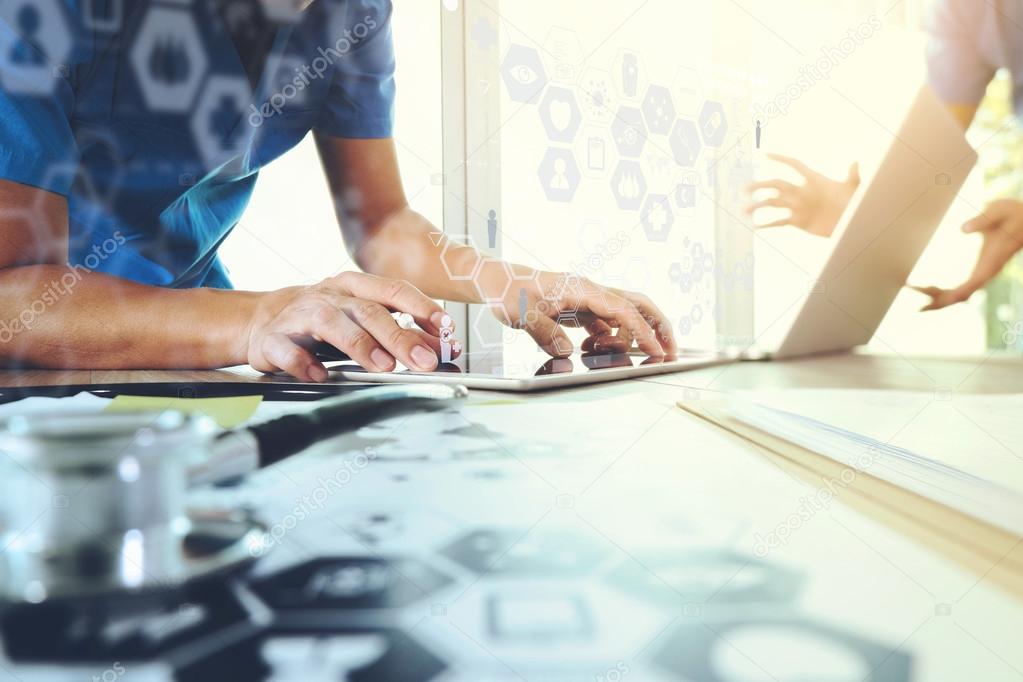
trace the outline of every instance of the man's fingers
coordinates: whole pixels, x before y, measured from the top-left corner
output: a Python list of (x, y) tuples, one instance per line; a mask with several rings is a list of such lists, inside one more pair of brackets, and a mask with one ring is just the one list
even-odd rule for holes
[(613, 326), (628, 329), (636, 340), (640, 349), (652, 357), (662, 357), (664, 353), (656, 334), (631, 301), (617, 293), (610, 293), (605, 296), (588, 296), (585, 300), (591, 310)]
[(954, 289), (944, 289), (937, 287), (910, 287), (930, 297), (931, 301), (921, 308), (921, 312), (933, 311), (942, 309), (968, 300), (983, 284), (970, 281)]
[(600, 353), (613, 352), (627, 352), (628, 348), (620, 348), (621, 343), (614, 334), (612, 327), (600, 318), (592, 318), (583, 325), (588, 334), (581, 345), (581, 351), (586, 352), (596, 352)]
[[(399, 359), (406, 367), (420, 371), (434, 371), (439, 363), (436, 350), (432, 347), (424, 344), (420, 336), (412, 331), (400, 328), (387, 309), (380, 304), (365, 300), (350, 299), (343, 306), (345, 313), (360, 327), (371, 336), (391, 357)], [(384, 357), (377, 353), (377, 358), (371, 357), (370, 361), (375, 365)]]
[(774, 208), (790, 208), (789, 202), (781, 197), (777, 196), (775, 197), (771, 197), (753, 203), (746, 207), (747, 214), (751, 214), (758, 210), (769, 207)]
[(962, 232), (968, 234), (987, 231), (993, 227), (995, 223), (991, 218), (984, 214), (981, 214), (964, 223), (962, 227)]
[(795, 192), (798, 188), (792, 183), (785, 181), (776, 179), (772, 180), (761, 181), (753, 183), (747, 187), (747, 192), (752, 195), (758, 191), (769, 189), (777, 191), (780, 194), (786, 194)]
[(792, 218), (790, 215), (789, 217), (775, 220), (767, 223), (754, 225), (754, 229), (767, 229), (771, 228), (792, 226)]
[(274, 333), (263, 338), (260, 349), (265, 364), (261, 363), (255, 363), (255, 368), (265, 371), (282, 370), (302, 381), (321, 383), (327, 380), (328, 373), (325, 367), (310, 353), (298, 345), (284, 333)]
[(649, 298), (641, 294), (627, 293), (625, 297), (633, 303), (654, 332), (665, 354), (673, 358), (677, 355), (677, 346), (672, 329), (671, 323), (667, 317)]
[(419, 290), (407, 282), (379, 277), (363, 273), (347, 272), (337, 276), (334, 280), (347, 290), (352, 297), (370, 300), (385, 306), (392, 310), (410, 314), (421, 328), (435, 334), (440, 334), (442, 319), (447, 315), (442, 307)]
[[(349, 311), (324, 305), (313, 313), (310, 322), (309, 332), (315, 337), (327, 342), (345, 353), (354, 361), (368, 371), (381, 372), (389, 372), (395, 368), (395, 355), (387, 351), (377, 337), (351, 316)], [(382, 307), (363, 301), (366, 306), (375, 306), (393, 323), (393, 319)]]
[(847, 173), (846, 183), (849, 184), (859, 185), (861, 181), (858, 163), (854, 162), (850, 166)]
[(592, 352), (598, 354), (624, 354), (630, 352), (632, 345), (632, 338), (625, 338), (620, 334), (609, 334), (592, 337), (589, 337), (584, 341), (583, 350), (587, 352)]
[(795, 170), (805, 177), (810, 178), (819, 175), (802, 162), (795, 158), (774, 153), (768, 153), (768, 158), (788, 166)]
[[(440, 339), (427, 332), (417, 329), (411, 329), (410, 333), (417, 335), (423, 345), (430, 347), (437, 356), (441, 358), (442, 348), (442, 343)], [(460, 347), (456, 350), (455, 346), (456, 340), (452, 340), (451, 357), (454, 359), (461, 355), (462, 351)]]
[(574, 350), (574, 346), (562, 327), (546, 316), (538, 314), (527, 315), (525, 328), (540, 348), (553, 357), (557, 358), (570, 356)]
[(614, 329), (604, 321), (604, 320), (590, 316), (588, 320), (583, 325), (589, 335), (593, 337), (612, 334)]

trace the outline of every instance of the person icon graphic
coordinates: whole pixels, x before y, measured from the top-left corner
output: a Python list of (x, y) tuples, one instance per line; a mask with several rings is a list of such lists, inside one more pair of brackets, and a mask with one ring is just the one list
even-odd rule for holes
[(488, 222), (487, 220), (489, 248), (493, 249), (496, 248), (498, 227), (497, 212), (494, 210), (490, 210), (488, 216)]
[(21, 66), (39, 66), (44, 64), (46, 59), (46, 52), (39, 42), (39, 34), (42, 22), (39, 10), (31, 4), (25, 4), (17, 11), (17, 23), (21, 38), (14, 43), (10, 56), (10, 63)]
[(554, 163), (554, 173), (551, 179), (550, 188), (554, 190), (567, 191), (571, 190), (570, 182), (567, 174), (568, 168), (567, 162), (562, 158), (557, 158)]
[(637, 97), (639, 86), (639, 68), (637, 55), (632, 54), (627, 54), (623, 56), (622, 71), (623, 88), (627, 97)]
[(761, 148), (762, 132), (762, 123), (760, 119), (756, 119), (756, 130), (755, 134), (756, 140), (756, 148), (759, 149)]
[(453, 351), (453, 344), (457, 343), (454, 339), (454, 327), (452, 319), (449, 315), (444, 315), (441, 321), (440, 335), (441, 355), (441, 364), (452, 363)]
[(520, 288), (518, 298), (519, 320), (520, 328), (525, 328), (526, 324), (528, 308), (528, 298), (526, 288)]

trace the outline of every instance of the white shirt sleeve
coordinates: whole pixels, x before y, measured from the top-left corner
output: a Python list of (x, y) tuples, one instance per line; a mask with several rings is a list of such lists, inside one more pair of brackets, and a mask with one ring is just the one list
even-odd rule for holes
[(952, 104), (979, 104), (983, 98), (987, 88), (998, 67), (985, 57), (984, 52), (995, 47), (1002, 40), (997, 30), (997, 25), (985, 20), (985, 15), (991, 10), (975, 0), (933, 0), (925, 20), (925, 27), (929, 37), (926, 53), (929, 84), (945, 102)]

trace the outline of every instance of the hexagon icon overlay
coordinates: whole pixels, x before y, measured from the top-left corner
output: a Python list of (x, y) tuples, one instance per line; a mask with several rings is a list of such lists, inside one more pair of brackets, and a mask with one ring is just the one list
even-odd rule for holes
[(550, 30), (544, 43), (544, 53), (551, 68), (551, 76), (553, 80), (570, 83), (577, 81), (581, 66), (586, 59), (578, 35), (571, 29), (554, 25)]
[(603, 124), (608, 124), (612, 121), (616, 109), (613, 79), (609, 73), (592, 67), (586, 69), (579, 82), (581, 104), (584, 115), (588, 120)]
[(72, 47), (71, 33), (58, 0), (5, 0), (0, 3), (0, 19), (10, 28), (0, 32), (0, 74), (5, 91), (18, 95), (45, 95), (52, 92), (68, 61)]
[[(465, 236), (461, 238), (449, 236), (444, 242), (440, 255), (440, 261), (450, 281), (474, 281), (483, 261), (483, 257), (471, 236)], [(472, 262), (467, 268), (465, 263), (458, 263), (457, 256), (465, 253), (472, 254)], [(462, 245), (473, 247), (468, 250), (458, 249), (452, 253), (452, 249)]]
[(218, 76), (211, 77), (204, 89), (192, 118), (192, 132), (206, 167), (211, 170), (245, 153), (255, 130), (249, 126), (244, 114), (252, 96), (248, 82), (244, 77)]
[(548, 84), (548, 78), (541, 57), (536, 49), (514, 43), (509, 49), (501, 68), (502, 75), (510, 97), (514, 101), (523, 103), (536, 101)]
[(571, 90), (558, 86), (551, 86), (547, 91), (539, 107), (539, 113), (549, 139), (555, 142), (570, 143), (575, 140), (582, 122), (582, 115), (575, 95)]
[(621, 156), (628, 158), (638, 158), (644, 149), (647, 139), (647, 129), (640, 109), (629, 106), (621, 106), (616, 113), (611, 129), (616, 146)]
[(679, 119), (672, 128), (669, 140), (675, 162), (680, 166), (690, 168), (695, 167), (698, 158), (703, 146), (696, 124), (692, 121), (685, 119)]
[(99, 32), (115, 32), (121, 29), (124, 12), (123, 0), (83, 0), (81, 16), (83, 24), (86, 28)]
[(643, 102), (642, 109), (649, 131), (654, 134), (667, 135), (670, 131), (676, 116), (676, 111), (672, 96), (668, 88), (657, 85), (651, 85), (648, 89)]
[(581, 173), (574, 155), (570, 150), (551, 147), (547, 152), (542, 162), (538, 172), (541, 183), (548, 200), (558, 202), (570, 202), (574, 197), (581, 181)]
[(645, 92), (647, 80), (646, 76), (647, 70), (642, 57), (640, 53), (630, 50), (620, 50), (613, 63), (612, 70), (616, 89), (622, 99), (638, 101)]
[(727, 134), (728, 126), (723, 105), (719, 102), (708, 100), (704, 104), (699, 117), (699, 127), (705, 146), (717, 148), (723, 145)]
[(648, 240), (652, 242), (666, 242), (674, 224), (674, 217), (668, 196), (658, 194), (650, 194), (644, 203), (641, 212), (641, 219), (644, 231)]
[(638, 162), (630, 160), (621, 160), (618, 165), (611, 179), (612, 191), (620, 209), (635, 211), (641, 207), (647, 192), (647, 183), (642, 168)]
[(154, 112), (182, 113), (191, 110), (208, 66), (208, 61), (195, 20), (187, 9), (155, 6), (149, 10), (131, 50), (131, 64), (147, 107)]

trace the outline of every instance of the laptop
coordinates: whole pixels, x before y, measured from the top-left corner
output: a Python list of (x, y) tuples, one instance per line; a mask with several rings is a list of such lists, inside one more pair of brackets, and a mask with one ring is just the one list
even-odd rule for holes
[(978, 159), (963, 131), (934, 92), (926, 86), (920, 90), (874, 177), (858, 189), (833, 236), (834, 247), (814, 286), (800, 306), (795, 307), (777, 347), (759, 348), (732, 355), (715, 352), (683, 352), (676, 361), (656, 361), (631, 354), (611, 355), (576, 354), (568, 358), (529, 362), (483, 351), (471, 358), (469, 373), (455, 365), (444, 365), (439, 372), (423, 373), (401, 370), (388, 374), (369, 373), (349, 364), (331, 366), (333, 376), (356, 381), (415, 383), (423, 382), (461, 384), (477, 389), (525, 392), (671, 373), (748, 360), (779, 359), (849, 350), (870, 341)]

